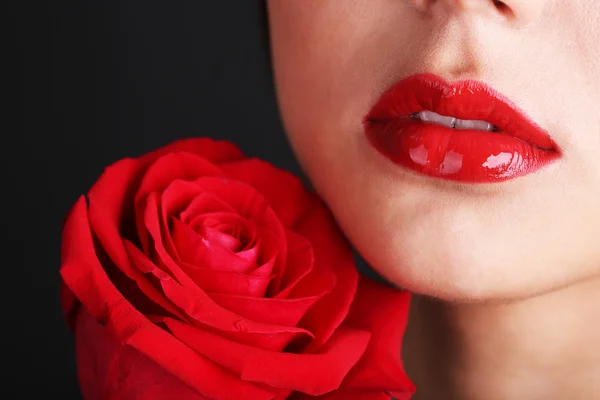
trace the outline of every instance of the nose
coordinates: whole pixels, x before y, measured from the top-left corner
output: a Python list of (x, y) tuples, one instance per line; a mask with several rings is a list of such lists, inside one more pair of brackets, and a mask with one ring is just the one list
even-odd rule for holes
[(441, 9), (446, 11), (465, 15), (467, 14), (485, 16), (493, 16), (500, 17), (507, 21), (514, 23), (520, 26), (529, 24), (538, 18), (548, 0), (408, 0), (418, 9), (425, 12), (430, 12)]

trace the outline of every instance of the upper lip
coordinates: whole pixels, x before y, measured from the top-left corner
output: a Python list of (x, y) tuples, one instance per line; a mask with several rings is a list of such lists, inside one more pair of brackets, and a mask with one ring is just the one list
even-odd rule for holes
[(538, 148), (543, 150), (559, 152), (559, 148), (548, 133), (532, 120), (511, 101), (503, 95), (481, 82), (470, 80), (459, 81), (450, 83), (433, 74), (425, 73), (410, 76), (396, 84), (386, 91), (365, 118), (364, 123), (385, 123), (409, 116), (419, 111), (428, 110), (444, 115), (466, 120), (484, 120), (494, 125), (498, 130), (497, 134), (507, 134)]

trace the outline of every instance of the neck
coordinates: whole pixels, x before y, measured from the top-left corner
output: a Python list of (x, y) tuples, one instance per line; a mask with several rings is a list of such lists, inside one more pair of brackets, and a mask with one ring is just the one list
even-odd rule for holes
[(407, 371), (417, 388), (414, 400), (445, 399), (449, 400), (542, 399), (547, 400), (600, 398), (600, 279), (576, 285), (557, 291), (525, 300), (504, 303), (482, 304), (465, 304), (447, 303), (417, 295), (413, 296), (409, 321), (403, 345), (403, 356)]

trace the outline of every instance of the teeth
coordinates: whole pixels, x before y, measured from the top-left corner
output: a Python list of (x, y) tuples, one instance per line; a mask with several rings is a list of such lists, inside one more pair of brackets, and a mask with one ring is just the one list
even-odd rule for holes
[(494, 126), (486, 121), (478, 120), (463, 120), (457, 119), (455, 127), (457, 129), (461, 129), (465, 130), (466, 129), (475, 130), (494, 131)]
[(422, 111), (418, 113), (418, 118), (422, 120), (422, 121), (434, 123), (445, 126), (450, 127), (454, 127), (457, 119), (453, 117), (443, 116), (434, 112), (428, 111)]
[(487, 121), (477, 120), (462, 120), (454, 117), (441, 115), (431, 111), (421, 111), (416, 115), (420, 120), (445, 126), (452, 128), (464, 130), (476, 130), (491, 131), (495, 130), (495, 126)]

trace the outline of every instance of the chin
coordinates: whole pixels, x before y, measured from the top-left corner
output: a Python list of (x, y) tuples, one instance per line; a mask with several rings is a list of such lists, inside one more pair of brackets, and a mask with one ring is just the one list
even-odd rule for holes
[(504, 302), (532, 297), (567, 285), (573, 281), (562, 266), (557, 265), (551, 253), (541, 254), (534, 244), (529, 246), (525, 238), (517, 237), (500, 238), (466, 223), (455, 225), (431, 224), (421, 218), (411, 221), (405, 220), (394, 225), (403, 227), (395, 230), (385, 226), (369, 225), (369, 221), (352, 222), (352, 228), (345, 225), (344, 229), (363, 258), (381, 275), (395, 285), (415, 293), (445, 301), (465, 303)]
[[(413, 238), (408, 238), (395, 245), (385, 259), (373, 260), (372, 264), (380, 274), (394, 284), (414, 293), (453, 302), (484, 302), (525, 295), (523, 289), (529, 291), (531, 288), (515, 288), (516, 284), (507, 273), (506, 268), (499, 268), (499, 265), (478, 255), (477, 249), (472, 246), (469, 250), (452, 245), (451, 251), (445, 251), (444, 246), (435, 245), (430, 242), (421, 243)], [(367, 255), (367, 259), (373, 259)]]
[(481, 269), (478, 264), (465, 262), (458, 264), (448, 260), (440, 262), (436, 260), (416, 260), (407, 255), (401, 263), (381, 267), (376, 270), (389, 281), (397, 286), (413, 293), (449, 302), (464, 303), (482, 303), (513, 300), (519, 298), (526, 298), (535, 295), (535, 291), (531, 288), (523, 288), (521, 284), (516, 285), (506, 281), (506, 276), (490, 271)]

